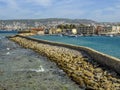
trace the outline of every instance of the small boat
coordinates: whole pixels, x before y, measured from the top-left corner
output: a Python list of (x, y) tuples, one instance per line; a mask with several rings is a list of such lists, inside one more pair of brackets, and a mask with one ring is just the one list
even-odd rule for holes
[(67, 35), (70, 37), (77, 37), (77, 35)]
[(64, 35), (60, 34), (61, 37)]
[(111, 35), (108, 36), (113, 37), (112, 33)]

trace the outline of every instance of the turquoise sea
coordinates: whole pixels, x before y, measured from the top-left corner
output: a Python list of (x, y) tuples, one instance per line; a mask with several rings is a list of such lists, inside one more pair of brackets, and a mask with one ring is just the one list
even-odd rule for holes
[(9, 36), (17, 34), (17, 31), (8, 31), (0, 30), (0, 39), (2, 38), (6, 38), (4, 37)]
[(85, 36), (87, 37), (83, 36), (73, 37), (66, 36), (62, 36), (62, 37), (58, 35), (45, 35), (43, 36), (37, 35), (35, 36), (31, 36), (34, 38), (46, 40), (48, 40), (52, 41), (65, 43), (70, 44), (81, 46), (84, 46), (89, 47), (96, 50), (101, 52), (115, 57), (120, 58), (120, 36), (111, 37), (107, 36)]

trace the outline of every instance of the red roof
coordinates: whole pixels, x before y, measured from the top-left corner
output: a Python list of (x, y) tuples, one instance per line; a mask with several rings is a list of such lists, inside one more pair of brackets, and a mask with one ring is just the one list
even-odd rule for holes
[(44, 28), (32, 28), (32, 30), (39, 31), (44, 31)]

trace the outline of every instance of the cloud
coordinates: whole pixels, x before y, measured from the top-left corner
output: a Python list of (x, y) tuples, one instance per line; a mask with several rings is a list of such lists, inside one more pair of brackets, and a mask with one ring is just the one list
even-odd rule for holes
[(48, 6), (52, 5), (52, 4), (54, 0), (25, 0), (25, 2), (37, 5), (44, 6)]
[(120, 22), (120, 16), (119, 18), (120, 12), (119, 13), (120, 9), (120, 0), (110, 0), (109, 3), (107, 3), (103, 2), (105, 3), (101, 2), (100, 1), (99, 5), (95, 6), (97, 8), (93, 8), (92, 11), (88, 12), (90, 11), (86, 12), (89, 13), (89, 16), (86, 16), (90, 19), (92, 19), (103, 22)]
[(120, 16), (119, 18), (120, 13), (119, 10), (120, 8), (119, 8), (115, 6), (113, 7), (114, 6), (110, 7), (108, 5), (108, 7), (100, 9), (96, 9), (91, 12), (90, 11), (90, 15), (89, 13), (91, 20), (93, 18), (98, 21), (106, 22), (110, 21), (111, 22), (115, 22), (115, 21), (119, 22), (119, 20)]
[(29, 15), (31, 12), (31, 11), (24, 9), (23, 8), (19, 6), (18, 2), (15, 0), (0, 0), (1, 3), (2, 1), (5, 5), (0, 7), (0, 11), (1, 15), (0, 13), (0, 19), (15, 19), (26, 18), (24, 17), (28, 15), (29, 17)]
[(0, 0), (0, 19), (12, 19), (35, 18), (48, 18), (52, 17), (52, 18), (56, 17), (61, 18), (80, 18), (91, 19), (99, 21), (116, 21), (120, 20), (120, 16), (119, 18), (120, 12), (119, 14), (120, 8), (120, 0), (109, 0), (109, 4), (107, 0), (100, 0), (102, 1), (94, 0)]
[(0, 2), (4, 3), (6, 7), (5, 9), (8, 8), (17, 8), (18, 6), (15, 0), (0, 0)]

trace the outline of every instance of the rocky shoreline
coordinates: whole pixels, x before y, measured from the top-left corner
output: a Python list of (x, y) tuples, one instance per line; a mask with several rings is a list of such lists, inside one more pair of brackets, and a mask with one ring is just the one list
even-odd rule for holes
[(89, 89), (100, 90), (119, 90), (120, 88), (120, 77), (117, 73), (110, 69), (102, 66), (96, 62), (85, 53), (83, 51), (79, 51), (63, 47), (46, 44), (35, 42), (37, 41), (28, 40), (28, 39), (17, 36), (9, 39), (11, 40), (26, 48), (29, 48), (41, 54), (46, 56), (52, 61), (56, 62), (57, 65), (66, 72), (69, 77), (73, 80), (81, 86), (79, 87), (85, 88), (89, 90)]

